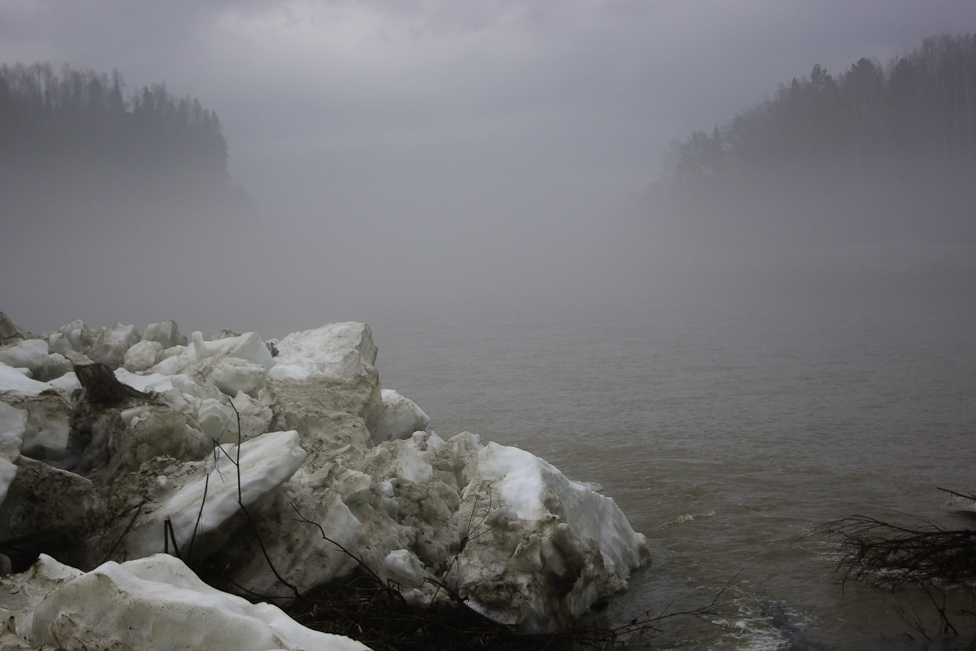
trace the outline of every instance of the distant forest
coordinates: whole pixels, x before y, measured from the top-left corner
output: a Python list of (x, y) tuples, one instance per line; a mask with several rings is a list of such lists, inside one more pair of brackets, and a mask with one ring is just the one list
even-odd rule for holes
[(58, 74), (47, 64), (0, 66), (0, 205), (10, 218), (18, 214), (25, 218), (37, 214), (111, 206), (117, 210), (136, 201), (204, 200), (222, 202), (241, 200), (241, 191), (233, 188), (227, 170), (227, 146), (217, 115), (190, 97), (175, 97), (160, 83), (126, 95), (122, 75), (80, 71), (65, 65)]
[(708, 233), (713, 239), (731, 244), (743, 242), (834, 244), (883, 240), (922, 240), (940, 242), (976, 242), (976, 35), (928, 37), (919, 48), (884, 65), (864, 57), (835, 77), (816, 64), (809, 75), (780, 86), (772, 98), (711, 131), (697, 131), (671, 147), (661, 182), (652, 186), (652, 204), (665, 223), (682, 232)]

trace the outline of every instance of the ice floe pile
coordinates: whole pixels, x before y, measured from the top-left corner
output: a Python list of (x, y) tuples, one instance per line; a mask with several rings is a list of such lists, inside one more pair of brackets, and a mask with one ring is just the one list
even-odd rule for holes
[(348, 577), (361, 562), (419, 606), (454, 592), (481, 613), (530, 633), (565, 627), (601, 597), (624, 588), (631, 570), (649, 560), (648, 546), (611, 499), (569, 479), (545, 461), (520, 449), (487, 443), (467, 431), (445, 439), (429, 428), (430, 419), (413, 401), (380, 385), (370, 327), (360, 323), (333, 324), (267, 341), (255, 333), (182, 336), (174, 322), (152, 324), (140, 335), (135, 327), (119, 325), (93, 330), (79, 320), (41, 337), (22, 331), (0, 312), (0, 562), (6, 565), (0, 600), (8, 620), (0, 641), (21, 640), (24, 647), (54, 644), (92, 647), (97, 639), (122, 640), (126, 648), (147, 648), (146, 636), (163, 636), (172, 648), (363, 648), (300, 628), (272, 606), (254, 605), (202, 583), (187, 567), (206, 558), (210, 567), (221, 567), (222, 589), (238, 586), (273, 601)]

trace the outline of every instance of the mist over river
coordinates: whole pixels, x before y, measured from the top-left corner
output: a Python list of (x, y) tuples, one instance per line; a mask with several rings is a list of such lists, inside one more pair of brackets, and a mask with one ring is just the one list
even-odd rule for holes
[[(382, 383), (415, 400), (432, 418), (431, 428), (446, 438), (467, 429), (497, 442), (520, 446), (551, 461), (573, 479), (600, 482), (652, 545), (653, 562), (632, 576), (630, 591), (614, 597), (604, 617), (620, 624), (647, 610), (678, 610), (705, 605), (731, 579), (736, 582), (723, 596), (723, 614), (691, 621), (649, 641), (657, 648), (786, 649), (793, 634), (822, 649), (928, 648), (899, 611), (909, 607), (906, 598), (863, 586), (840, 587), (833, 572), (832, 546), (811, 531), (816, 525), (857, 513), (910, 524), (912, 515), (959, 528), (972, 523), (944, 508), (947, 496), (935, 487), (976, 492), (976, 299), (971, 292), (943, 290), (935, 283), (926, 289), (843, 289), (771, 296), (762, 292), (718, 292), (706, 299), (663, 299), (598, 311), (528, 308), (517, 316), (474, 312), (410, 322), (394, 318), (372, 322)], [(762, 614), (772, 603), (788, 617), (787, 635)], [(925, 603), (914, 601), (925, 618)]]

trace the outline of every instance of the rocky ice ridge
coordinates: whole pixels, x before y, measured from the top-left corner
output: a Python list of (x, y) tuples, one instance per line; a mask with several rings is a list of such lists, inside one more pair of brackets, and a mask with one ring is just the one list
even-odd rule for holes
[[(109, 621), (90, 624), (82, 613), (58, 624), (41, 613), (84, 611), (87, 588), (68, 589), (60, 581), (32, 584), (29, 578), (52, 573), (101, 584), (109, 578), (124, 587), (104, 592), (115, 594), (148, 581), (174, 586), (148, 589), (164, 601), (172, 590), (197, 590), (219, 610), (229, 608), (185, 568), (204, 558), (223, 569), (225, 581), (274, 600), (348, 577), (361, 562), (383, 579), (395, 583), (408, 600), (421, 605), (455, 592), (480, 613), (529, 633), (565, 627), (601, 597), (625, 588), (629, 572), (650, 559), (646, 539), (633, 530), (613, 500), (569, 479), (545, 461), (517, 448), (484, 442), (468, 431), (446, 439), (429, 429), (430, 419), (413, 401), (380, 385), (370, 327), (360, 323), (332, 324), (266, 342), (255, 333), (182, 336), (174, 322), (149, 325), (141, 336), (132, 325), (91, 330), (80, 320), (39, 337), (17, 328), (0, 312), (0, 547), (11, 570), (27, 573), (5, 577), (5, 585), (33, 586), (15, 593), (0, 589), (0, 608), (17, 614), (4, 635), (20, 636), (26, 647), (45, 644), (56, 627), (62, 636), (112, 636)], [(164, 611), (178, 620), (187, 616), (163, 604), (133, 606), (143, 619)], [(275, 631), (248, 639), (286, 640)], [(277, 642), (278, 646), (234, 646), (238, 648), (300, 648)], [(21, 604), (24, 591), (40, 598)]]
[(264, 603), (254, 604), (240, 597), (221, 592), (204, 583), (178, 558), (165, 554), (119, 563), (110, 561), (87, 573), (62, 564), (43, 553), (27, 572), (0, 578), (0, 592), (6, 617), (0, 633), (1, 649), (103, 649), (107, 651), (168, 650), (264, 651), (273, 649), (339, 651), (368, 651), (368, 647), (344, 637), (313, 631), (297, 623), (275, 606)]

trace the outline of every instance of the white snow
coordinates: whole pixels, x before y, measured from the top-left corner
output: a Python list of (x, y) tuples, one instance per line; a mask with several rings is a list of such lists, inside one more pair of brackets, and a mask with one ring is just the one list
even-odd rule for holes
[(19, 409), (0, 401), (0, 506), (4, 502), (9, 488), (17, 473), (16, 462), (20, 455), (26, 428), (28, 413), (21, 409)]
[(186, 337), (179, 333), (177, 325), (173, 320), (164, 322), (151, 324), (147, 326), (143, 334), (143, 342), (158, 342), (164, 349), (179, 345), (186, 345), (187, 342)]
[(146, 371), (156, 364), (159, 359), (164, 348), (162, 344), (156, 341), (147, 340), (143, 340), (130, 347), (125, 353), (123, 365), (125, 369), (134, 372)]
[(81, 352), (86, 347), (91, 345), (92, 333), (82, 320), (77, 320), (62, 327), (59, 331), (74, 350)]
[(27, 571), (20, 574), (10, 574), (0, 577), (0, 612), (9, 619), (13, 619), (13, 634), (19, 638), (20, 646), (14, 646), (0, 633), (0, 648), (22, 648), (30, 636), (30, 630), (33, 617), (33, 609), (49, 594), (69, 581), (83, 575), (82, 571), (61, 563), (48, 555), (42, 553), (37, 560)]
[(130, 347), (139, 342), (141, 338), (135, 326), (117, 323), (110, 327), (99, 329), (93, 333), (94, 339), (90, 349), (86, 353), (91, 360), (97, 362), (105, 364), (114, 369), (122, 365), (127, 351)]
[[(362, 323), (347, 322), (326, 325), (316, 329), (289, 334), (277, 343), (279, 354), (274, 360), (276, 366), (303, 368), (308, 375), (321, 375), (338, 379), (365, 373), (372, 369), (377, 353), (369, 327)], [(286, 373), (295, 373), (295, 369), (289, 369)]]
[(253, 604), (244, 599), (221, 592), (205, 584), (176, 557), (161, 554), (123, 563), (108, 562), (90, 572), (68, 580), (51, 592), (36, 606), (30, 628), (30, 643), (36, 645), (49, 644), (70, 648), (104, 648), (107, 640), (134, 651), (206, 649), (210, 651), (268, 651), (276, 649), (338, 651), (368, 651), (367, 647), (350, 639), (313, 631), (298, 624), (276, 607), (265, 603)]
[(458, 520), (467, 526), (468, 543), (459, 559), (461, 587), (459, 591), (473, 607), (496, 620), (517, 625), (522, 632), (540, 632), (568, 625), (601, 597), (625, 588), (630, 572), (648, 560), (650, 553), (645, 536), (635, 532), (613, 500), (568, 479), (549, 462), (517, 448), (489, 443), (477, 452), (477, 469), (465, 491)]
[(42, 339), (31, 339), (22, 341), (0, 348), (0, 362), (21, 370), (30, 378), (42, 381), (58, 377), (71, 370), (71, 362), (59, 353), (51, 352), (48, 342)]
[[(241, 438), (247, 440), (267, 431), (272, 418), (271, 410), (256, 401), (243, 391), (239, 391), (228, 401), (228, 394), (212, 383), (194, 381), (193, 376), (184, 374), (168, 375), (161, 373), (140, 374), (121, 368), (114, 372), (119, 381), (143, 392), (154, 391), (172, 410), (196, 417), (202, 433), (209, 439), (222, 443), (236, 443), (238, 438), (237, 417), (231, 402), (240, 414)], [(244, 361), (257, 374), (263, 376), (263, 368)], [(229, 386), (222, 387), (229, 392)], [(244, 388), (253, 389), (252, 385)]]
[(240, 358), (227, 356), (222, 358), (215, 362), (210, 375), (210, 381), (227, 396), (234, 396), (240, 393), (253, 394), (264, 384), (268, 370), (261, 364)]
[(397, 475), (402, 479), (417, 484), (425, 484), (430, 481), (433, 475), (433, 468), (430, 462), (431, 454), (426, 449), (427, 435), (423, 432), (417, 432), (412, 439), (406, 442), (400, 448), (400, 455), (397, 467)]
[(641, 565), (641, 548), (646, 546), (646, 537), (635, 532), (613, 500), (567, 478), (550, 463), (524, 450), (491, 442), (479, 453), (478, 470), (482, 480), (489, 480), (520, 518), (527, 521), (540, 520), (552, 509), (552, 492), (558, 497), (560, 519), (572, 524), (581, 538), (597, 541), (602, 552), (610, 557), (626, 578), (629, 569)]
[[(201, 401), (200, 405), (196, 412), (199, 425), (202, 433), (211, 439), (223, 442), (231, 442), (236, 441), (236, 416), (234, 411), (231, 407), (216, 399), (209, 398)], [(221, 441), (222, 437), (233, 436), (233, 438)]]
[(27, 411), (15, 407), (4, 402), (0, 402), (0, 457), (14, 463), (19, 457), (25, 434), (28, 415)]
[(310, 372), (300, 365), (296, 364), (284, 364), (278, 363), (268, 372), (268, 378), (276, 380), (304, 380), (310, 376)]
[(25, 374), (30, 372), (25, 368), (19, 369), (0, 362), (0, 393), (8, 392), (23, 395), (35, 395), (52, 387), (47, 384), (32, 379)]
[(14, 463), (5, 458), (0, 458), (0, 505), (2, 505), (6, 497), (10, 487), (16, 477), (18, 469)]
[[(195, 527), (197, 537), (213, 534), (239, 512), (238, 489), (241, 501), (247, 509), (276, 489), (294, 474), (306, 457), (296, 431), (266, 433), (241, 444), (238, 475), (238, 445), (222, 445), (215, 452), (219, 457), (216, 466), (208, 461), (205, 473), (183, 485), (174, 487), (174, 492), (153, 515), (151, 520), (142, 524), (127, 543), (129, 551), (136, 554), (158, 549), (161, 543), (159, 533), (163, 528), (164, 518), (169, 518), (179, 545), (185, 545), (193, 537)], [(198, 513), (201, 519), (197, 525)]]
[(391, 551), (386, 557), (384, 563), (400, 586), (403, 591), (419, 587), (424, 581), (426, 575), (424, 566), (414, 553), (405, 549)]
[(33, 339), (19, 342), (13, 345), (0, 349), (0, 362), (16, 368), (28, 368), (33, 372), (49, 362), (49, 347), (47, 341), (40, 339)]
[(381, 393), (383, 408), (370, 430), (373, 441), (380, 442), (395, 439), (408, 438), (416, 431), (424, 431), (429, 424), (430, 419), (416, 403), (404, 397), (396, 391), (391, 389), (383, 389)]
[(139, 405), (120, 412), (120, 419), (124, 427), (116, 430), (120, 433), (111, 440), (114, 457), (130, 470), (136, 470), (144, 463), (161, 456), (171, 457), (175, 460), (186, 461), (202, 459), (213, 450), (213, 442), (189, 424), (186, 415), (163, 406), (151, 405)]
[(123, 383), (142, 392), (146, 392), (150, 390), (160, 393), (169, 389), (173, 388), (173, 380), (171, 376), (160, 373), (140, 374), (134, 373), (124, 368), (120, 368), (115, 371), (115, 375), (118, 380)]
[[(70, 403), (66, 393), (48, 390), (42, 393), (20, 396), (13, 399), (16, 406), (27, 414), (26, 426), (21, 449), (22, 455), (37, 459), (61, 459), (65, 450), (70, 432)], [(72, 372), (70, 376), (71, 383), (78, 383)], [(45, 387), (52, 390), (54, 382)]]
[[(193, 344), (199, 358), (212, 356), (237, 358), (248, 361), (261, 366), (267, 371), (274, 365), (274, 361), (269, 350), (258, 334), (253, 332), (247, 333), (234, 337), (230, 337), (213, 341), (203, 341), (199, 332), (194, 332), (193, 337)], [(200, 352), (200, 344), (207, 352), (203, 356)]]
[(80, 382), (78, 380), (76, 374), (72, 371), (52, 380), (47, 383), (50, 387), (63, 393), (69, 397), (73, 391), (81, 388)]
[(199, 331), (192, 333), (190, 346), (174, 346), (161, 352), (162, 359), (150, 370), (165, 375), (175, 375), (189, 371), (204, 372), (208, 374), (221, 359), (232, 358), (243, 360), (260, 367), (266, 372), (275, 364), (267, 347), (256, 332), (246, 333), (242, 335), (206, 342)]

